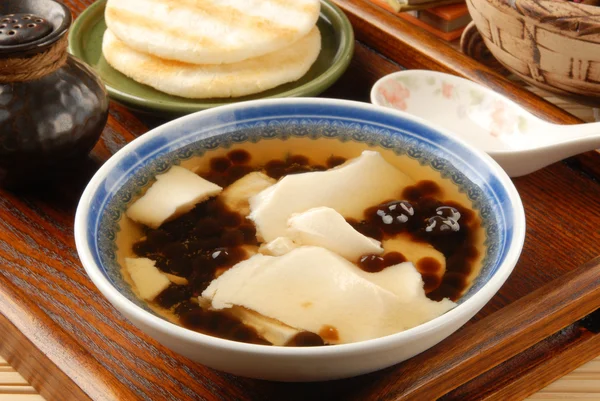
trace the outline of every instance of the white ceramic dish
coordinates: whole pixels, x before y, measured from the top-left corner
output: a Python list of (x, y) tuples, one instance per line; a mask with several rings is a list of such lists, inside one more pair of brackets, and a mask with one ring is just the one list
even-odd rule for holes
[(371, 91), (371, 100), (373, 104), (403, 111), (422, 118), (448, 130), (456, 137), (464, 140), (488, 154), (498, 162), (512, 178), (531, 173), (548, 165), (568, 157), (600, 147), (600, 123), (561, 125), (549, 123), (536, 117), (514, 102), (490, 89), (468, 80), (444, 73), (425, 70), (404, 70), (387, 75), (376, 82)]
[[(166, 346), (191, 359), (216, 369), (243, 376), (280, 381), (307, 381), (337, 379), (375, 371), (403, 361), (437, 344), (464, 324), (488, 302), (509, 276), (521, 252), (525, 234), (525, 218), (520, 198), (510, 179), (489, 156), (412, 116), (363, 103), (324, 99), (285, 99), (252, 101), (208, 110), (175, 120), (151, 131), (128, 144), (103, 165), (90, 182), (81, 199), (75, 220), (75, 235), (78, 252), (88, 275), (107, 299), (137, 327)], [(482, 217), (488, 240), (488, 249), (482, 270), (469, 291), (461, 298), (457, 307), (444, 315), (412, 329), (385, 337), (357, 343), (332, 346), (302, 348), (261, 346), (220, 339), (189, 330), (166, 321), (150, 311), (132, 292), (121, 276), (115, 255), (116, 249), (114, 242), (120, 217), (133, 196), (156, 174), (174, 164), (210, 149), (236, 144), (304, 136), (311, 140), (336, 138), (374, 148), (380, 147), (409, 157), (429, 166), (455, 181), (472, 200)]]

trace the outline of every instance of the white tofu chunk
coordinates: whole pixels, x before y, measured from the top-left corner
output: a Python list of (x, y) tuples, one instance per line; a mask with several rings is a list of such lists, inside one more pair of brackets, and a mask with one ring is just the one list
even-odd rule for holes
[[(362, 271), (352, 263), (330, 251), (319, 247), (306, 246), (295, 249), (280, 257), (267, 256), (260, 254), (237, 264), (211, 283), (201, 296), (210, 301), (213, 309), (220, 310), (239, 306), (253, 311), (291, 327), (323, 335), (323, 330), (337, 335), (323, 338), (330, 344), (355, 342), (392, 334), (415, 326), (442, 314), (456, 305), (450, 301), (435, 302), (426, 298), (422, 290), (418, 297), (399, 296), (365, 278)], [(403, 275), (415, 281), (412, 285), (422, 284), (419, 273)]]
[(279, 182), (250, 198), (250, 213), (248, 217), (255, 222), (258, 236), (267, 242), (286, 235), (287, 221), (292, 214), (306, 211), (313, 208), (323, 206), (332, 208), (346, 218), (362, 219), (364, 210), (369, 207), (390, 199), (396, 199), (405, 187), (414, 184), (414, 180), (386, 161), (377, 151), (364, 151), (360, 156), (330, 170), (289, 175), (283, 178)]
[(423, 290), (423, 281), (420, 274), (411, 262), (405, 262), (399, 264), (387, 267), (379, 272), (373, 273), (357, 269), (357, 274), (371, 282), (389, 291), (399, 297), (401, 302), (413, 302), (421, 297), (425, 297)]
[(131, 205), (127, 211), (127, 216), (133, 220), (152, 228), (157, 228), (166, 221), (177, 217), (189, 211), (197, 204), (220, 193), (223, 188), (204, 179), (192, 172), (179, 166), (174, 166), (165, 173), (156, 176), (156, 182), (147, 190), (145, 194)]
[(170, 285), (171, 282), (167, 276), (157, 268), (155, 266), (155, 261), (147, 258), (126, 258), (125, 260), (126, 268), (135, 286), (140, 297), (148, 301), (151, 301)]
[(309, 245), (321, 247), (329, 250), (343, 257), (352, 262), (356, 263), (361, 256), (367, 254), (380, 254), (384, 251), (379, 241), (365, 236), (357, 231), (346, 221), (342, 215), (333, 209), (328, 207), (317, 207), (301, 213), (293, 214), (288, 220), (288, 237), (292, 239), (297, 245)]
[(413, 327), (433, 319), (454, 308), (457, 305), (452, 301), (446, 298), (438, 302), (427, 298), (424, 288), (424, 283), (421, 275), (410, 261), (387, 267), (381, 271), (376, 273), (370, 273), (357, 268), (357, 273), (374, 284), (394, 294), (399, 301), (398, 311), (400, 312), (399, 318), (406, 329)]
[(164, 273), (167, 278), (174, 284), (179, 285), (188, 285), (189, 283), (187, 279), (183, 277), (182, 277), (167, 273)]
[(260, 336), (274, 345), (279, 346), (283, 346), (297, 334), (301, 331), (291, 327), (273, 319), (270, 319), (253, 311), (240, 307), (233, 306), (230, 310), (230, 314), (238, 319), (247, 326), (254, 328)]
[(259, 253), (266, 255), (275, 256), (281, 256), (285, 254), (298, 247), (292, 240), (286, 237), (277, 237), (277, 238), (267, 243), (262, 244), (259, 249)]
[(239, 179), (224, 189), (220, 196), (224, 203), (229, 209), (242, 215), (242, 216), (246, 216), (250, 213), (249, 204), (249, 199), (265, 189), (276, 183), (276, 180), (261, 172), (252, 172)]

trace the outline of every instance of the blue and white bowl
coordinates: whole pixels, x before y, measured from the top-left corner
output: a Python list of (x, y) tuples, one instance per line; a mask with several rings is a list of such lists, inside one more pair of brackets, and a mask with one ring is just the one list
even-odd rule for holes
[[(250, 101), (204, 111), (175, 120), (153, 130), (131, 142), (104, 164), (92, 179), (83, 194), (77, 210), (75, 228), (77, 250), (88, 275), (107, 299), (137, 327), (166, 346), (191, 359), (216, 369), (248, 377), (287, 381), (326, 380), (353, 376), (378, 370), (403, 361), (437, 344), (467, 322), (493, 297), (514, 268), (522, 249), (525, 233), (525, 218), (521, 200), (509, 177), (490, 157), (444, 132), (429, 126), (425, 121), (400, 112), (351, 101), (305, 98)], [(469, 198), (480, 215), (487, 238), (487, 250), (481, 271), (470, 289), (460, 300), (456, 308), (437, 318), (409, 330), (373, 340), (335, 346), (302, 348), (261, 346), (225, 340), (185, 329), (158, 316), (134, 295), (120, 273), (115, 244), (119, 229), (118, 223), (128, 204), (154, 176), (173, 165), (221, 148), (248, 146), (264, 141), (283, 144), (295, 138), (309, 138), (318, 148), (324, 139), (387, 151), (413, 160), (438, 172), (442, 177), (452, 181)]]

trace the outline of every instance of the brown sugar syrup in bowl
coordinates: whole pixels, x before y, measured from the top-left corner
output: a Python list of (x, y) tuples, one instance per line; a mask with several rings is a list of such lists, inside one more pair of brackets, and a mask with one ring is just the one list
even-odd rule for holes
[[(363, 221), (347, 220), (359, 231), (378, 240), (391, 237), (402, 232), (416, 242), (427, 242), (445, 255), (447, 267), (443, 277), (439, 278), (440, 263), (428, 257), (414, 262), (417, 269), (422, 274), (428, 296), (436, 301), (446, 297), (456, 301), (466, 292), (479, 272), (485, 253), (485, 234), (477, 211), (473, 211), (471, 201), (456, 185), (436, 171), (407, 156), (399, 156), (388, 150), (353, 142), (341, 142), (336, 139), (291, 138), (287, 140), (268, 140), (212, 150), (201, 156), (184, 161), (181, 165), (224, 187), (252, 171), (262, 171), (276, 179), (289, 174), (323, 170), (336, 166), (368, 149), (380, 152), (385, 159), (415, 180), (416, 184), (405, 189), (389, 202), (404, 200), (411, 203), (416, 209), (421, 219), (432, 217), (439, 206), (451, 206), (461, 212), (461, 230), (458, 235), (435, 236), (425, 235), (418, 229), (382, 230), (377, 224), (377, 205), (367, 208)], [(254, 331), (226, 313), (204, 310), (194, 300), (219, 273), (250, 256), (249, 248), (255, 250), (258, 245), (253, 224), (238, 214), (230, 211), (216, 198), (199, 205), (189, 213), (154, 230), (147, 230), (125, 217), (120, 220), (120, 231), (117, 239), (119, 264), (124, 267), (124, 257), (147, 257), (157, 261), (157, 265), (162, 271), (187, 278), (189, 285), (173, 284), (148, 305), (162, 317), (190, 329), (222, 338), (259, 344), (269, 344)], [(387, 252), (379, 258), (374, 255), (364, 255), (364, 262), (357, 261), (357, 265), (367, 271), (377, 271), (407, 259), (400, 252)], [(302, 332), (287, 345), (302, 346), (323, 345), (322, 337), (314, 333)], [(133, 284), (126, 270), (121, 269), (125, 279)]]

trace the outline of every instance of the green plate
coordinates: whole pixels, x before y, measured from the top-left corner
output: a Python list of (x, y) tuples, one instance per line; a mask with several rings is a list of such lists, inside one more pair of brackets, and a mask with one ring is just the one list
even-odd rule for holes
[(99, 0), (86, 9), (77, 19), (73, 25), (69, 35), (69, 52), (93, 67), (103, 80), (112, 99), (134, 110), (167, 116), (182, 115), (209, 108), (241, 101), (266, 98), (316, 96), (333, 84), (348, 67), (354, 51), (354, 36), (351, 24), (339, 8), (326, 0), (321, 1), (321, 14), (317, 24), (322, 35), (322, 49), (316, 61), (308, 72), (300, 79), (257, 94), (236, 98), (188, 99), (163, 93), (145, 85), (136, 82), (112, 68), (103, 57), (101, 49), (103, 35), (106, 28), (104, 17), (106, 0)]

